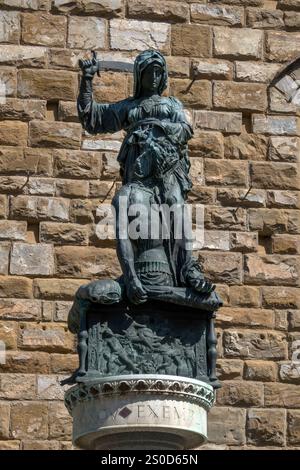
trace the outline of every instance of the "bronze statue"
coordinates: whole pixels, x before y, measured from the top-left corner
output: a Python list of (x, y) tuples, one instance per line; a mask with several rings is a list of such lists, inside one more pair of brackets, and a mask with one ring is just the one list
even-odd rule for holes
[[(85, 313), (95, 304), (113, 304), (124, 301), (131, 305), (138, 305), (153, 301), (175, 304), (202, 312), (210, 312), (210, 319), (221, 304), (221, 300), (214, 291), (215, 286), (205, 278), (197, 261), (193, 258), (190, 241), (184, 232), (180, 239), (175, 237), (174, 216), (166, 221), (162, 207), (175, 207), (179, 214), (184, 214), (183, 207), (186, 201), (187, 195), (192, 186), (189, 176), (188, 141), (193, 135), (191, 121), (187, 112), (176, 98), (161, 96), (166, 87), (168, 77), (166, 62), (162, 54), (155, 50), (146, 50), (137, 56), (134, 65), (134, 96), (113, 104), (105, 104), (94, 102), (92, 94), (93, 78), (100, 68), (95, 57), (91, 60), (81, 61), (82, 76), (78, 101), (78, 112), (83, 128), (91, 134), (116, 132), (122, 129), (126, 131), (126, 136), (119, 151), (118, 158), (123, 185), (112, 200), (117, 215), (116, 222), (117, 253), (123, 274), (119, 279), (94, 281), (81, 287), (78, 291), (72, 308), (69, 315), (69, 330), (79, 334), (80, 367), (76, 377), (86, 374), (87, 332)], [(140, 238), (122, 237), (120, 231), (119, 220), (126, 218), (131, 223), (130, 206), (139, 204), (148, 209), (148, 215), (152, 206), (158, 208), (159, 215), (156, 221), (160, 225), (155, 232), (152, 219), (147, 220), (146, 231)], [(189, 365), (187, 369), (192, 370), (194, 366), (190, 363), (195, 354), (189, 347), (184, 353), (181, 344), (177, 353), (173, 352), (174, 364), (178, 363), (179, 370), (184, 368), (178, 358), (183, 357)], [(161, 233), (161, 227), (166, 224), (169, 236), (164, 238)], [(162, 347), (163, 358), (167, 359), (166, 341)], [(159, 367), (164, 371), (167, 360)], [(126, 206), (121, 206), (121, 201), (126, 201)], [(211, 342), (215, 344), (214, 336)]]

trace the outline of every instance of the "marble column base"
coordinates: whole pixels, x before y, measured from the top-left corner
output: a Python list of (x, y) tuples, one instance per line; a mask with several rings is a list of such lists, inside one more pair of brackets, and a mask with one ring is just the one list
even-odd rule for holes
[(182, 377), (163, 375), (142, 375), (138, 374), (100, 378), (76, 385), (68, 390), (65, 395), (65, 403), (73, 419), (73, 441), (75, 445), (83, 449), (112, 450), (178, 450), (191, 449), (199, 446), (205, 442), (207, 437), (207, 413), (213, 404), (214, 400), (214, 392), (212, 386), (204, 382), (198, 380)]

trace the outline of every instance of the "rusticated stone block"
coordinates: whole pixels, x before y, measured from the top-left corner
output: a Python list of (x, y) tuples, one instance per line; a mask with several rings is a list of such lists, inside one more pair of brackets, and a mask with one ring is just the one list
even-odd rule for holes
[(18, 196), (11, 198), (11, 213), (12, 217), (19, 218), (34, 222), (42, 220), (61, 221), (69, 221), (69, 210), (70, 200), (59, 198), (53, 198), (30, 196)]
[(198, 252), (198, 259), (202, 266), (203, 270), (206, 274), (208, 278), (215, 282), (221, 282), (229, 284), (241, 284), (242, 278), (242, 272), (241, 274), (242, 266), (242, 255), (238, 253), (228, 253), (225, 255), (224, 253)]
[(217, 362), (217, 375), (220, 381), (221, 380), (225, 380), (242, 379), (243, 371), (243, 365), (244, 365), (243, 361), (238, 359), (234, 360), (223, 359), (219, 359)]
[(271, 207), (286, 208), (294, 208), (296, 209), (300, 207), (300, 195), (298, 191), (284, 191), (276, 190), (274, 191), (267, 191), (267, 205)]
[[(231, 5), (253, 6), (257, 6), (261, 7), (263, 4), (263, 0), (226, 0), (226, 4)], [(224, 3), (224, 0), (210, 0), (210, 3), (214, 3), (218, 4), (220, 3)]]
[[(190, 73), (190, 61), (188, 57), (171, 56), (167, 56), (166, 59), (168, 69), (168, 73), (170, 77), (175, 77), (184, 78), (189, 77)], [(206, 78), (208, 77), (204, 77), (202, 78)]]
[(78, 366), (78, 359), (77, 355), (65, 354), (51, 354), (51, 369), (52, 373), (59, 374), (69, 374), (73, 372)]
[[(16, 95), (17, 85), (17, 78), (16, 69), (12, 67), (1, 67), (0, 73), (1, 93), (1, 99), (0, 116), (4, 118), (5, 119), (6, 117), (2, 110), (3, 109), (3, 105), (5, 105), (9, 96), (14, 96)], [(3, 95), (5, 95), (5, 99), (3, 99)]]
[(28, 134), (28, 124), (24, 122), (18, 121), (12, 121), (6, 120), (8, 121), (0, 121), (0, 145), (23, 146), (27, 146)]
[(28, 399), (33, 400), (36, 396), (36, 379), (35, 375), (31, 374), (16, 374), (7, 373), (3, 374), (0, 374), (0, 398), (18, 400), (24, 399)]
[(255, 359), (264, 359), (262, 360), (270, 359), (274, 360), (279, 359), (285, 359), (287, 356), (287, 345), (284, 334), (276, 332), (271, 332), (263, 330), (226, 330), (223, 334), (224, 357)]
[(0, 43), (7, 43), (18, 44), (20, 35), (20, 20), (18, 12), (2, 10), (0, 21)]
[(288, 311), (288, 319), (289, 329), (293, 330), (297, 330), (300, 329), (300, 310), (290, 310), (292, 311)]
[(299, 279), (299, 267), (297, 258), (280, 255), (272, 255), (260, 256), (253, 254), (245, 255), (245, 283), (257, 284), (274, 285), (278, 284), (281, 285), (298, 285)]
[(207, 206), (205, 209), (205, 228), (210, 229), (223, 230), (221, 229), (232, 230), (246, 230), (246, 213), (245, 209), (239, 208), (231, 208), (216, 206)]
[(273, 10), (249, 8), (247, 11), (247, 26), (250, 26), (251, 28), (264, 29), (277, 29), (284, 28), (283, 13), (277, 10)]
[(21, 64), (24, 66), (35, 67), (39, 67), (45, 65), (47, 50), (45, 47), (39, 47), (12, 45), (2, 45), (0, 52), (0, 63), (11, 65), (17, 65)]
[(206, 132), (196, 131), (194, 136), (189, 142), (189, 153), (191, 157), (221, 158), (223, 158), (224, 153), (223, 138), (222, 133), (212, 132)]
[(300, 9), (299, 0), (279, 0), (278, 3), (278, 7), (283, 10), (298, 10)]
[(24, 176), (0, 176), (0, 190), (2, 193), (6, 193), (11, 194), (21, 192), (25, 186), (28, 179)]
[(260, 296), (260, 290), (258, 287), (250, 286), (230, 286), (230, 302), (233, 307), (259, 307), (261, 303)]
[(224, 149), (226, 158), (242, 159), (257, 160), (265, 160), (266, 157), (268, 140), (266, 136), (260, 135), (244, 133), (238, 135), (234, 135), (226, 136), (224, 140)]
[(226, 133), (240, 133), (242, 129), (242, 114), (240, 113), (208, 111), (194, 111), (194, 119), (195, 127), (205, 129), (211, 130), (215, 130)]
[(37, 146), (46, 147), (63, 148), (72, 149), (79, 149), (81, 142), (81, 125), (76, 123), (36, 121), (30, 121), (30, 142), (33, 147), (39, 147)]
[(287, 382), (296, 384), (300, 384), (300, 371), (299, 362), (290, 361), (285, 363), (281, 363), (279, 366), (279, 376), (281, 381), (283, 382)]
[(84, 226), (77, 224), (46, 222), (40, 223), (40, 242), (48, 243), (52, 243), (60, 245), (65, 245), (69, 244), (74, 245), (88, 245), (88, 228)]
[(284, 13), (284, 22), (286, 27), (293, 30), (298, 31), (299, 31), (300, 21), (300, 14), (294, 11), (290, 12), (289, 11)]
[(241, 59), (259, 59), (262, 57), (263, 41), (263, 32), (261, 31), (244, 28), (234, 29), (222, 27), (214, 27), (214, 52), (217, 57), (225, 57)]
[(50, 363), (49, 358), (50, 357), (47, 353), (37, 352), (15, 351), (7, 351), (5, 364), (0, 364), (0, 371), (3, 372), (22, 374), (49, 373), (49, 367)]
[(278, 234), (272, 237), (272, 249), (273, 253), (282, 254), (300, 254), (300, 237), (298, 236), (283, 234), (285, 235)]
[(22, 450), (31, 450), (36, 451), (49, 450), (47, 451), (61, 450), (60, 448), (60, 444), (58, 441), (44, 440), (24, 440), (23, 438), (22, 443)]
[(268, 59), (272, 61), (285, 62), (294, 59), (298, 54), (300, 43), (300, 36), (299, 32), (291, 33), (285, 32), (273, 31), (267, 33), (266, 47), (267, 55)]
[(35, 297), (44, 299), (53, 300), (73, 300), (76, 292), (80, 286), (87, 283), (89, 279), (40, 279), (36, 278), (38, 279), (34, 279), (34, 293)]
[[(46, 116), (46, 101), (38, 100), (30, 100), (11, 98), (6, 98), (5, 103), (1, 104), (0, 109), (0, 118), (4, 120), (8, 119), (11, 120), (11, 119), (23, 121), (29, 121), (33, 119), (44, 119)], [(0, 78), (1, 80), (1, 73)]]
[(17, 349), (17, 324), (16, 322), (8, 321), (10, 322), (1, 321), (0, 326), (0, 340), (5, 346), (6, 351), (10, 350), (14, 350)]
[(257, 383), (252, 383), (241, 381), (226, 381), (222, 383), (222, 388), (218, 391), (217, 398), (217, 404), (221, 406), (227, 405), (228, 406), (238, 406), (242, 407), (255, 406), (263, 406), (263, 384)]
[(230, 234), (230, 247), (232, 251), (240, 251), (244, 253), (250, 252), (257, 251), (258, 245), (258, 237), (256, 233), (242, 232), (235, 232)]
[(55, 253), (56, 253), (57, 267), (57, 273), (65, 276), (82, 277), (96, 275), (102, 278), (113, 278), (120, 275), (120, 267), (114, 250), (106, 248), (101, 249), (94, 247), (57, 247)]
[(226, 205), (230, 205), (246, 207), (265, 207), (265, 193), (263, 190), (251, 189), (250, 193), (246, 194), (248, 190), (244, 189), (228, 188), (218, 189), (217, 194), (217, 198), (222, 204)]
[[(94, 90), (94, 97), (96, 101), (111, 103), (122, 100), (126, 98), (128, 94), (127, 87), (128, 83), (127, 77), (123, 73), (119, 73), (103, 72), (101, 75), (101, 80), (95, 83), (93, 90)], [(130, 90), (130, 94), (132, 94), (132, 90)]]
[(252, 125), (254, 133), (266, 134), (283, 135), (298, 135), (299, 132), (297, 122), (297, 118), (293, 116), (268, 116), (253, 114), (252, 117)]
[(7, 215), (7, 196), (3, 195), (0, 195), (0, 218), (5, 218)]
[(64, 47), (66, 43), (67, 22), (67, 18), (62, 16), (56, 16), (46, 13), (24, 13), (22, 16), (22, 42), (25, 44), (58, 47)]
[(236, 61), (235, 64), (236, 78), (243, 81), (263, 83), (270, 83), (271, 81), (282, 66), (281, 64), (265, 63), (260, 63), (253, 61)]
[(1, 4), (4, 7), (8, 8), (12, 8), (16, 10), (46, 10), (50, 7), (49, 6), (48, 0), (1, 0)]
[[(2, 274), (7, 275), (8, 273), (9, 258), (10, 250), (10, 242), (5, 242), (7, 243), (0, 243), (0, 272), (1, 276)], [(1, 220), (0, 222), (0, 228), (1, 226)]]
[(235, 186), (247, 186), (248, 164), (245, 162), (236, 161), (220, 160), (205, 159), (205, 163), (204, 167), (206, 184), (220, 185), (224, 186), (228, 185)]
[(251, 163), (251, 174), (252, 182), (253, 186), (259, 188), (282, 189), (300, 189), (300, 180), (297, 165), (292, 163), (282, 163), (260, 162)]
[(254, 445), (274, 445), (283, 446), (285, 443), (285, 423), (286, 415), (285, 410), (275, 409), (252, 409), (248, 410), (246, 426), (247, 443)]
[(267, 102), (266, 89), (265, 85), (256, 83), (243, 83), (227, 81), (215, 81), (213, 88), (213, 101), (214, 107), (224, 109), (250, 111), (264, 111), (267, 106)]
[(299, 137), (279, 137), (271, 136), (270, 139), (268, 158), (275, 161), (296, 162), (298, 161), (299, 143)]
[(70, 3), (69, 0), (53, 0), (52, 5), (53, 10), (58, 13), (65, 14), (89, 14), (93, 16), (100, 16), (117, 17), (121, 15), (123, 10), (124, 4), (124, 0), (75, 0)]
[(21, 438), (34, 439), (36, 438), (47, 439), (48, 435), (48, 405), (46, 404), (34, 402), (17, 403), (12, 405), (11, 412), (11, 416), (12, 436), (15, 438)]
[(26, 222), (7, 220), (0, 220), (0, 240), (26, 240), (27, 224)]
[(52, 178), (38, 178), (32, 177), (28, 182), (25, 188), (24, 189), (24, 193), (34, 195), (45, 195), (54, 196), (55, 194), (56, 183), (54, 179)]
[(203, 22), (207, 24), (226, 26), (226, 25), (233, 26), (243, 26), (244, 22), (244, 12), (242, 8), (237, 7), (233, 7), (213, 5), (205, 5), (197, 3), (192, 3), (191, 8), (191, 20), (194, 22)]
[(36, 379), (37, 385), (37, 398), (41, 400), (64, 400), (64, 391), (66, 391), (66, 386), (62, 387), (59, 382), (61, 378), (55, 375), (51, 375), (47, 374), (48, 375), (37, 375)]
[(81, 151), (68, 151), (64, 152), (57, 152), (54, 156), (54, 172), (55, 176), (65, 178), (88, 178), (90, 179), (95, 178), (99, 178), (101, 171), (101, 155), (95, 152)]
[(206, 59), (200, 60), (192, 60), (192, 71), (193, 77), (198, 79), (203, 78), (211, 80), (211, 79), (215, 79), (228, 80), (232, 79), (233, 73), (233, 66), (231, 62), (225, 60), (211, 59)]
[(188, 56), (204, 58), (211, 57), (212, 51), (212, 37), (211, 28), (205, 25), (185, 24), (182, 25), (179, 24), (172, 26), (171, 35), (171, 41), (172, 55)]
[(189, 174), (193, 185), (203, 185), (204, 183), (203, 164), (203, 160), (204, 159), (195, 157), (191, 161), (191, 165)]
[(300, 407), (300, 403), (299, 386), (290, 384), (270, 383), (266, 383), (265, 386), (265, 406), (268, 407), (298, 408)]
[(25, 277), (5, 276), (0, 276), (0, 297), (14, 298), (32, 298), (32, 280)]
[(15, 243), (12, 250), (10, 266), (10, 273), (18, 275), (49, 275), (53, 274), (54, 268), (53, 246), (46, 244), (37, 244)]
[(229, 232), (221, 231), (208, 231), (206, 230), (204, 234), (204, 243), (203, 247), (204, 249), (228, 251), (230, 249), (229, 242)]
[(74, 197), (75, 198), (81, 197), (85, 198), (88, 197), (89, 193), (89, 185), (88, 181), (68, 180), (56, 180), (56, 196), (58, 196), (70, 198)]
[(300, 219), (298, 210), (268, 209), (249, 209), (249, 225), (251, 230), (255, 230), (259, 231), (262, 235), (266, 235), (268, 236), (277, 233), (288, 232), (292, 234), (296, 234), (299, 233), (299, 227)]
[(10, 435), (10, 405), (9, 403), (1, 402), (0, 405), (0, 413), (1, 417), (0, 426), (0, 438), (3, 439), (9, 439)]
[(49, 403), (49, 437), (52, 439), (59, 439), (59, 440), (63, 439), (70, 440), (72, 433), (72, 419), (68, 413), (63, 403)]
[(34, 98), (48, 100), (75, 100), (76, 96), (78, 83), (77, 80), (77, 76), (74, 72), (58, 70), (43, 70), (21, 69), (18, 73), (18, 96), (22, 98)]
[(68, 34), (68, 38), (67, 43), (68, 47), (76, 49), (93, 49), (98, 48), (102, 49), (106, 48), (106, 21), (101, 18), (91, 17), (81, 17), (71, 16), (69, 19)]
[(72, 306), (72, 302), (62, 301), (57, 301), (59, 302), (55, 302), (55, 308), (54, 317), (54, 321), (65, 322), (67, 322), (68, 314)]
[(40, 301), (35, 300), (21, 299), (23, 300), (15, 299), (0, 299), (0, 319), (9, 320), (34, 320), (39, 321), (41, 318), (41, 305)]
[(68, 332), (66, 327), (56, 325), (48, 324), (42, 326), (37, 324), (21, 323), (20, 326), (20, 333), (19, 344), (21, 349), (34, 351), (35, 350), (49, 352), (73, 352), (74, 348), (74, 337)]
[(21, 444), (19, 440), (8, 440), (10, 441), (5, 440), (7, 441), (0, 441), (1, 450), (20, 450), (20, 446)]
[[(149, 21), (132, 20), (122, 19), (114, 19), (110, 21), (110, 46), (112, 49), (125, 50), (137, 50), (141, 51), (148, 47), (160, 50), (162, 52), (169, 53), (170, 33), (170, 25), (162, 22), (158, 23), (154, 23)], [(177, 55), (186, 55), (180, 53)]]
[(170, 93), (176, 97), (185, 105), (191, 107), (204, 108), (211, 107), (212, 98), (211, 97), (211, 83), (207, 80), (200, 80), (192, 81), (188, 79), (172, 79), (170, 86)]
[(297, 112), (297, 105), (292, 102), (288, 102), (285, 97), (280, 91), (273, 87), (271, 87), (268, 92), (269, 98), (269, 108), (272, 112), (285, 114), (283, 113), (296, 114)]
[(299, 445), (300, 443), (300, 410), (289, 410), (287, 413), (287, 439), (289, 444), (295, 445)]
[(94, 221), (94, 217), (93, 213), (94, 207), (93, 202), (94, 201), (90, 200), (75, 199), (71, 201), (70, 212), (70, 220), (75, 223), (84, 224), (93, 223)]
[(75, 102), (65, 101), (60, 100), (59, 102), (58, 111), (58, 120), (62, 121), (71, 122), (79, 122), (78, 114), (77, 110), (77, 106)]
[(267, 308), (300, 308), (300, 293), (298, 288), (286, 287), (276, 286), (278, 287), (262, 287), (262, 305)]
[(228, 326), (240, 326), (259, 327), (274, 328), (274, 313), (269, 310), (249, 308), (250, 307), (242, 308), (228, 308), (222, 307), (218, 312), (217, 321), (216, 319), (217, 325)]
[(245, 361), (244, 379), (249, 380), (267, 382), (275, 382), (277, 378), (277, 373), (278, 369), (276, 363), (268, 361)]
[(175, 1), (169, 1), (165, 3), (158, 0), (147, 1), (137, 0), (133, 0), (128, 3), (128, 12), (127, 16), (130, 18), (154, 21), (158, 20), (176, 22), (176, 23), (188, 21), (189, 9), (188, 5)]
[(217, 444), (240, 445), (245, 444), (245, 428), (246, 410), (237, 408), (221, 407), (213, 407), (210, 413), (210, 418), (208, 421), (208, 440)]

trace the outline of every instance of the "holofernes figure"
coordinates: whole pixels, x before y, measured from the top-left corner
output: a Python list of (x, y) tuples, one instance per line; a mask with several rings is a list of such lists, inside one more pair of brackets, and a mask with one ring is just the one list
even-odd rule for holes
[[(193, 134), (190, 120), (180, 101), (173, 97), (165, 97), (161, 95), (166, 88), (168, 76), (166, 62), (162, 54), (155, 50), (146, 50), (136, 57), (134, 65), (134, 96), (112, 104), (97, 103), (93, 99), (93, 78), (98, 69), (95, 60), (81, 61), (82, 76), (78, 101), (78, 112), (83, 128), (91, 134), (104, 133), (113, 133), (124, 129), (127, 133), (118, 155), (123, 185), (113, 199), (116, 216), (117, 255), (124, 275), (115, 280), (94, 281), (81, 287), (77, 292), (74, 304), (69, 315), (69, 328), (74, 333), (79, 331), (80, 309), (87, 309), (90, 302), (110, 304), (124, 299), (136, 305), (154, 299), (208, 311), (215, 311), (221, 304), (221, 300), (214, 291), (214, 286), (205, 278), (197, 261), (192, 257), (191, 244), (185, 235), (179, 239), (175, 237), (174, 220), (167, 225), (170, 231), (169, 238), (161, 236), (151, 237), (150, 233), (156, 233), (153, 226), (156, 222), (149, 218), (147, 235), (142, 238), (120, 237), (119, 215), (126, 216), (129, 222), (133, 219), (129, 214), (129, 209), (132, 204), (141, 204), (150, 210), (152, 205), (183, 208), (188, 192), (192, 186), (189, 176), (189, 164), (187, 143)], [(121, 200), (126, 201), (125, 212), (121, 204)], [(161, 223), (165, 216), (161, 215), (158, 219)]]

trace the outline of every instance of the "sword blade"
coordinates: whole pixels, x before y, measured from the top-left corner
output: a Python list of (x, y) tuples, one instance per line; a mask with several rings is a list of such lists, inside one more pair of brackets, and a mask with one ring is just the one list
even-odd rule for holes
[(133, 72), (135, 66), (131, 63), (120, 61), (104, 61), (98, 60), (97, 63), (98, 67), (98, 71), (114, 71), (129, 72)]

